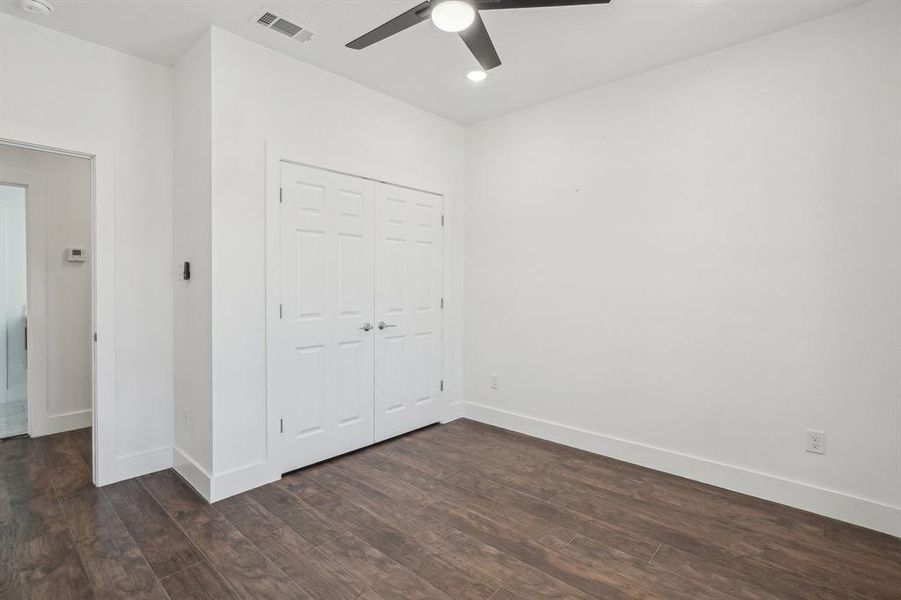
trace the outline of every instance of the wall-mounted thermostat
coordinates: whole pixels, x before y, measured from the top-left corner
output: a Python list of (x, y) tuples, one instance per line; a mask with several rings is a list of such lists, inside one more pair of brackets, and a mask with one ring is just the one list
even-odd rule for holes
[(83, 248), (66, 248), (66, 260), (69, 262), (85, 262), (85, 252)]

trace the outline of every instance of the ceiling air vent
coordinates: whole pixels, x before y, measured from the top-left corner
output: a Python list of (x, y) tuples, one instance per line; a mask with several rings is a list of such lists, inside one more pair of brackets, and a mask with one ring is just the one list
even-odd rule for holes
[(257, 24), (263, 27), (277, 32), (300, 43), (304, 43), (309, 41), (314, 37), (315, 33), (311, 30), (307, 28), (296, 24), (268, 10), (264, 10), (256, 15), (253, 19)]

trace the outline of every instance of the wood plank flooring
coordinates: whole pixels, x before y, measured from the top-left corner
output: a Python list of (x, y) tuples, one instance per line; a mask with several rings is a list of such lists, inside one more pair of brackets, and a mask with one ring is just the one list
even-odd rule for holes
[(170, 470), (96, 489), (90, 485), (90, 433), (85, 430), (32, 440), (20, 439), (0, 443), (0, 599), (27, 598), (250, 598), (363, 600), (424, 599), (483, 600), (621, 598), (872, 598), (901, 599), (901, 540), (786, 507), (465, 420), (430, 428), (289, 475), (275, 483), (209, 506)]

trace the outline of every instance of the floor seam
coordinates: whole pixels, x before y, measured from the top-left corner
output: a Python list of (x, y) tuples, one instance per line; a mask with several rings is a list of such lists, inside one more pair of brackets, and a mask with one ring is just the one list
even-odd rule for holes
[(161, 582), (164, 580), (188, 570), (202, 563), (207, 562), (205, 555), (202, 559), (192, 564), (182, 568), (167, 575), (163, 577), (157, 577)]
[(558, 552), (562, 552), (571, 545), (574, 540), (578, 537), (579, 533), (575, 533), (566, 543), (557, 550)]
[(648, 561), (648, 564), (652, 564), (653, 561), (662, 547), (662, 543), (660, 543)]
[(311, 544), (314, 549), (318, 549), (330, 543), (347, 534), (353, 532), (349, 529), (346, 529), (339, 534), (324, 541), (319, 543), (315, 543), (311, 542), (301, 534), (292, 528), (292, 530), (299, 535), (306, 541)]
[[(283, 523), (283, 527), (279, 527), (273, 531), (258, 536), (253, 538), (245, 535), (249, 540), (255, 544), (257, 541), (261, 541), (274, 536), (282, 532), (286, 529), (293, 529)], [(230, 522), (227, 515), (223, 515), (224, 518)]]
[(497, 594), (501, 592), (504, 588), (503, 584), (491, 594), (486, 600), (491, 600), (497, 596)]

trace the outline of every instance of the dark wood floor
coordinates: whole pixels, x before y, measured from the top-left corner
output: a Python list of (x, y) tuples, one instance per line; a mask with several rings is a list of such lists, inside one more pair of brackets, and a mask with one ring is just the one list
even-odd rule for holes
[(0, 442), (0, 598), (306, 598), (379, 600), (435, 598), (504, 600), (542, 598), (901, 598), (901, 540), (771, 503), (464, 420), (429, 429), (289, 475), (281, 481), (208, 506), (172, 470), (96, 489), (90, 486), (88, 430), (44, 438)]

